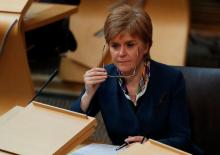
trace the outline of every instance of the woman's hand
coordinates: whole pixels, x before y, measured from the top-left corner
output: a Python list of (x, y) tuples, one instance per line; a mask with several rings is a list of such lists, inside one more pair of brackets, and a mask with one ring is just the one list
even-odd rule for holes
[(90, 102), (96, 91), (102, 82), (106, 80), (107, 76), (107, 73), (105, 69), (103, 68), (93, 68), (89, 70), (84, 74), (85, 90), (85, 92), (82, 97), (81, 102), (81, 109), (85, 112), (86, 112), (89, 106)]
[(129, 137), (125, 139), (125, 142), (129, 144), (132, 143), (138, 142), (141, 143), (142, 142), (144, 137), (142, 136), (129, 136)]
[(89, 70), (84, 74), (85, 89), (86, 89), (85, 93), (88, 95), (93, 95), (96, 91), (98, 88), (100, 84), (101, 83), (106, 80), (107, 76), (107, 73), (105, 69), (103, 68), (93, 68)]

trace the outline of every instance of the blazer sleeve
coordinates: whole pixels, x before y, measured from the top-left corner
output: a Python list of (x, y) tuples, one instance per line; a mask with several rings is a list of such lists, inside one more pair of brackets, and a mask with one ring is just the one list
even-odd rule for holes
[(80, 95), (77, 99), (77, 100), (72, 103), (71, 106), (70, 110), (84, 114), (91, 116), (95, 116), (97, 114), (100, 109), (100, 108), (97, 97), (97, 91), (90, 102), (90, 104), (86, 112), (84, 112), (81, 108), (80, 103), (81, 105), (81, 99), (84, 93), (85, 93), (85, 89), (84, 87)]
[(169, 122), (168, 120), (169, 126), (169, 130), (168, 137), (164, 139), (160, 139), (159, 141), (168, 145), (187, 151), (190, 146), (190, 132), (188, 116), (188, 112), (186, 101), (186, 97), (185, 82), (183, 76), (181, 72), (178, 72), (177, 76), (171, 91), (171, 101), (170, 105)]

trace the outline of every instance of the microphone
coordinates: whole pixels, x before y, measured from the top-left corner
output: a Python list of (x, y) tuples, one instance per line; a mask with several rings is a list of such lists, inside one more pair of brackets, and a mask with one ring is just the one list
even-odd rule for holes
[(41, 93), (44, 89), (46, 86), (47, 88), (47, 86), (54, 78), (58, 73), (59, 72), (58, 69), (54, 69), (56, 70), (49, 76), (49, 78), (40, 89), (38, 92), (37, 94), (36, 92), (36, 96), (35, 94), (30, 101), (27, 103), (29, 104), (37, 98)]

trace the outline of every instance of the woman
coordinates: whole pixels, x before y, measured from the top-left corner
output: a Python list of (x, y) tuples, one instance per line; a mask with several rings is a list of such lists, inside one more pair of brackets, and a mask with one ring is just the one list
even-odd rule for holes
[(188, 123), (187, 110), (185, 99), (185, 86), (182, 73), (172, 68), (154, 61), (150, 59), (149, 52), (152, 42), (152, 25), (151, 20), (147, 13), (142, 9), (133, 7), (125, 4), (116, 8), (111, 11), (106, 20), (104, 27), (105, 40), (111, 55), (113, 64), (108, 65), (104, 68), (93, 68), (87, 71), (84, 76), (85, 88), (76, 102), (72, 106), (72, 110), (84, 113), (93, 116), (99, 111), (101, 111), (106, 128), (110, 138), (115, 145), (120, 145), (126, 142), (130, 143), (135, 142), (141, 142), (144, 136), (157, 140), (161, 142), (186, 151), (189, 143), (190, 135), (190, 131)]

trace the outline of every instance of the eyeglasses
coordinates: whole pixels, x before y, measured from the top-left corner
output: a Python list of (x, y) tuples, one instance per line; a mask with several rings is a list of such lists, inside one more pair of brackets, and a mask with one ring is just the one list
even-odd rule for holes
[[(111, 75), (107, 73), (107, 76), (111, 78), (130, 78), (135, 76), (136, 74), (136, 67), (138, 66), (135, 66), (135, 67), (132, 74), (128, 75)], [(105, 46), (104, 44), (102, 51), (102, 67), (105, 68), (104, 58)], [(139, 49), (138, 47), (138, 51), (139, 53)], [(120, 73), (119, 69), (118, 70)]]

